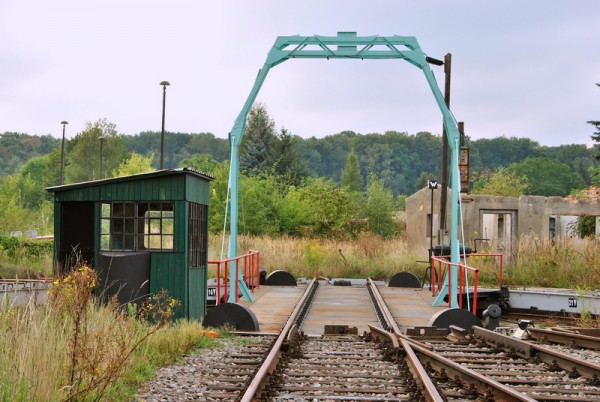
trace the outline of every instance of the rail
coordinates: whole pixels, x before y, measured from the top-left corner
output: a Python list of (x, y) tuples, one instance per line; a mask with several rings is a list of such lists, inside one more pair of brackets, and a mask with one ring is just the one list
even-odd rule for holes
[(240, 265), (242, 265), (243, 273), (243, 278), (250, 290), (254, 293), (254, 289), (260, 287), (260, 253), (255, 250), (249, 250), (246, 254), (233, 258), (221, 260), (209, 260), (207, 265), (216, 267), (217, 296), (216, 304), (220, 304), (221, 300), (221, 288), (223, 282), (223, 295), (227, 295), (229, 283), (227, 279), (230, 266), (233, 262), (238, 269), (235, 269), (235, 282), (236, 286), (235, 293), (235, 302), (238, 301), (239, 290), (238, 285), (239, 283)]
[(260, 394), (266, 384), (268, 377), (276, 368), (282, 353), (282, 346), (292, 330), (294, 329), (297, 322), (306, 312), (306, 310), (319, 284), (317, 280), (313, 279), (310, 283), (288, 319), (284, 327), (281, 331), (272, 348), (243, 395), (239, 400), (243, 402), (250, 402), (254, 400), (256, 396)]
[[(476, 316), (478, 290), (479, 286), (479, 269), (462, 263), (453, 263), (447, 260), (449, 256), (431, 256), (431, 289), (433, 295), (442, 288), (443, 277), (445, 272), (449, 272), (451, 267), (458, 267), (458, 285), (457, 289), (458, 293), (459, 307), (463, 309), (463, 296), (466, 292), (466, 287), (468, 276), (468, 272), (472, 272), (474, 277), (473, 286), (473, 300), (472, 313)], [(499, 258), (499, 285), (501, 286), (503, 282), (503, 254), (490, 254), (477, 253), (473, 254), (466, 254), (465, 257), (495, 257)], [(448, 298), (448, 305), (451, 306), (451, 292), (452, 286), (451, 279), (451, 275), (446, 275), (447, 280)]]
[[(371, 297), (375, 302), (377, 310), (381, 310), (380, 318), (385, 321), (381, 324), (389, 329), (397, 337), (402, 347), (406, 352), (407, 362), (411, 372), (415, 375), (415, 379), (422, 391), (426, 401), (437, 401), (437, 390), (421, 366), (424, 361), (438, 372), (444, 371), (448, 377), (460, 380), (477, 388), (482, 395), (493, 395), (495, 401), (526, 401), (531, 402), (535, 400), (501, 383), (474, 371), (460, 364), (443, 357), (432, 350), (431, 346), (408, 337), (401, 332), (376, 285), (369, 279)], [(373, 327), (370, 331), (373, 335)]]

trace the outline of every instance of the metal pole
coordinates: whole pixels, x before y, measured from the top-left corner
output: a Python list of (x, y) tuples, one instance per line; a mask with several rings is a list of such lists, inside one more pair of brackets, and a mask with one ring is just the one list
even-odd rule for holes
[[(448, 176), (448, 140), (445, 125), (443, 127), (442, 150), (442, 166), (440, 210), (440, 228), (445, 231), (446, 228), (446, 214), (447, 198)], [(447, 107), (450, 108), (450, 95), (451, 69), (452, 57), (451, 53), (447, 53), (444, 58), (445, 87), (444, 94), (444, 99)]]
[(103, 177), (103, 146), (104, 138), (102, 135), (100, 138), (99, 136), (100, 144), (100, 179), (104, 178)]
[(65, 128), (68, 123), (67, 121), (61, 121), (63, 122), (59, 123), (63, 125), (62, 135), (61, 156), (61, 161), (60, 180), (60, 184), (63, 185), (64, 183), (64, 166), (65, 146)]
[(166, 92), (166, 87), (170, 85), (171, 84), (167, 81), (163, 81), (159, 84), (163, 86), (163, 90), (162, 111), (162, 128), (161, 132), (160, 155), (160, 169), (164, 169), (164, 145), (165, 123), (165, 114)]

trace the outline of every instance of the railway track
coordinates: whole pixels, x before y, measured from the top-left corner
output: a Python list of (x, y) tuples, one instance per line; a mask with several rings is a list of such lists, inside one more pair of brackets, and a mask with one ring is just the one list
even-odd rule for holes
[[(379, 325), (368, 324), (368, 331), (361, 335), (346, 331), (342, 334), (308, 336), (303, 333), (303, 325), (309, 322), (312, 331), (325, 309), (319, 303), (319, 282), (312, 280), (279, 335), (236, 337), (237, 346), (208, 367), (196, 368), (202, 371), (195, 392), (199, 399), (214, 401), (282, 401), (286, 400), (357, 401), (525, 401), (600, 401), (599, 366), (574, 356), (475, 327), (472, 333), (456, 328), (445, 338), (411, 338), (401, 332), (377, 287), (371, 280), (366, 287), (348, 287), (348, 291), (362, 304), (353, 307), (362, 313), (369, 310), (373, 317), (367, 319)], [(311, 301), (316, 300), (317, 307), (311, 309)], [(322, 291), (330, 294), (332, 289)]]

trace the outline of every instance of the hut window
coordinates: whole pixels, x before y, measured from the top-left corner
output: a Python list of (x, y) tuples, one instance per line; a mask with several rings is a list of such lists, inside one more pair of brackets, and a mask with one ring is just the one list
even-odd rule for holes
[(101, 250), (125, 251), (152, 250), (173, 250), (174, 221), (173, 214), (173, 203), (167, 202), (145, 203), (123, 202), (115, 202), (111, 203), (102, 203), (101, 210)]
[(189, 232), (189, 266), (194, 268), (205, 267), (207, 266), (207, 252), (206, 248), (207, 234), (207, 229), (208, 209), (207, 205), (195, 203), (190, 203)]
[(154, 250), (173, 250), (174, 224), (173, 203), (167, 202), (157, 202), (153, 203), (148, 203), (148, 208), (144, 215), (144, 248)]

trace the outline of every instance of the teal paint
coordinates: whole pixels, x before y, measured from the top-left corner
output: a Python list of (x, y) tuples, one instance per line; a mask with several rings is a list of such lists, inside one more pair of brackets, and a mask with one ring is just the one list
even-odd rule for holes
[[(239, 114), (229, 135), (231, 155), (229, 179), (229, 194), (230, 230), (228, 250), (228, 258), (237, 258), (238, 215), (239, 146), (242, 141), (247, 115), (270, 69), (287, 60), (295, 58), (342, 59), (403, 59), (422, 70), (443, 116), (443, 121), (452, 155), (451, 182), (451, 217), (450, 234), (451, 262), (456, 264), (460, 261), (458, 241), (458, 196), (460, 189), (460, 176), (454, 162), (458, 160), (460, 134), (455, 120), (447, 106), (433, 74), (426, 60), (426, 54), (422, 51), (416, 38), (412, 36), (371, 36), (359, 37), (353, 32), (344, 32), (334, 36), (279, 36), (272, 47), (262, 68), (259, 72), (250, 93)], [(457, 267), (450, 269), (453, 288), (451, 306), (458, 307), (457, 296)], [(244, 282), (240, 278), (238, 285), (244, 296), (251, 303), (253, 299)], [(235, 266), (229, 270), (229, 287), (235, 289)], [(438, 305), (448, 292), (448, 287), (444, 287), (433, 304)], [(234, 301), (234, 295), (230, 293), (229, 302)]]

